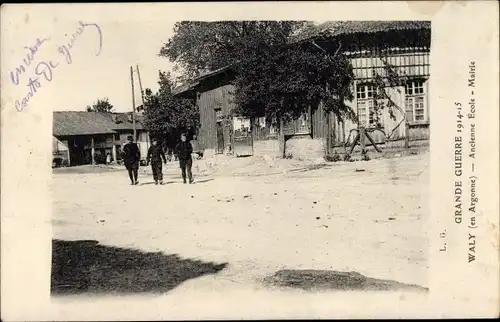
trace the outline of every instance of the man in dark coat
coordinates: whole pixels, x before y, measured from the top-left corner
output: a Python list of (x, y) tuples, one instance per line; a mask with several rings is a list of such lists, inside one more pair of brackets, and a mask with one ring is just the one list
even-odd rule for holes
[(128, 142), (124, 145), (123, 150), (123, 158), (124, 164), (128, 172), (130, 180), (132, 185), (138, 185), (138, 172), (139, 164), (141, 156), (139, 148), (137, 144), (133, 142), (133, 136), (128, 136), (127, 138)]
[(152, 145), (148, 151), (147, 162), (151, 164), (153, 175), (154, 180), (156, 184), (160, 183), (161, 185), (163, 184), (162, 161), (166, 165), (166, 158), (162, 146), (158, 144), (158, 140), (153, 138)]
[(187, 138), (185, 132), (181, 136), (181, 142), (177, 144), (176, 149), (175, 149), (178, 156), (180, 166), (182, 173), (183, 181), (186, 185), (186, 172), (187, 170), (187, 175), (189, 179), (189, 184), (193, 183), (193, 178), (191, 169), (192, 165), (192, 158), (193, 148), (190, 142), (187, 142)]

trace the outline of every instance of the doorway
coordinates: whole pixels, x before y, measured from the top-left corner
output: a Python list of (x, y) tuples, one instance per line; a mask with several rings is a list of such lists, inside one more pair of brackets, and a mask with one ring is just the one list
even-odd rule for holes
[(87, 159), (86, 161), (85, 146), (86, 142), (85, 138), (80, 136), (77, 136), (70, 139), (68, 139), (68, 146), (70, 153), (70, 155), (71, 165), (74, 166), (86, 164)]
[(217, 122), (216, 125), (216, 134), (217, 144), (216, 153), (219, 154), (223, 154), (224, 152), (224, 133), (223, 129), (222, 122)]
[(248, 119), (240, 118), (236, 117), (238, 118), (233, 119), (234, 127), (233, 139), (234, 145), (234, 153), (237, 157), (244, 156), (249, 156), (253, 155), (253, 143), (252, 122)]

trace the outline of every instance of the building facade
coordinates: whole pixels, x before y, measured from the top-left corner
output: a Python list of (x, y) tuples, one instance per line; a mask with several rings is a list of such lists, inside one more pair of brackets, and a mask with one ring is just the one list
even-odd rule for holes
[[(106, 163), (106, 157), (110, 154), (112, 162), (117, 162), (120, 158), (123, 144), (126, 142), (129, 135), (133, 135), (133, 122), (131, 113), (110, 113), (67, 111), (62, 111), (53, 113), (53, 136), (65, 146), (67, 147), (67, 165), (71, 166), (89, 164), (99, 164)], [(143, 158), (145, 158), (149, 145), (148, 134), (143, 125), (141, 116), (136, 115), (136, 141), (140, 147)]]
[[(234, 107), (231, 97), (234, 88), (231, 82), (233, 76), (229, 66), (198, 78), (191, 87), (184, 87), (178, 94), (195, 96), (200, 113), (201, 126), (198, 135), (199, 144), (205, 149), (207, 155), (227, 153), (238, 155), (266, 155), (274, 157), (292, 156), (302, 158), (317, 158), (353, 143), (356, 131), (360, 126), (366, 128), (376, 145), (398, 145), (408, 137), (412, 142), (429, 140), (430, 118), (429, 106), (430, 48), (430, 24), (425, 22), (399, 23), (387, 23), (354, 22), (343, 24), (337, 31), (311, 39), (314, 45), (332, 53), (341, 51), (351, 62), (355, 79), (351, 89), (354, 95), (354, 100), (345, 103), (350, 106), (355, 115), (354, 119), (336, 117), (333, 113), (326, 113), (321, 102), (316, 106), (312, 106), (294, 121), (274, 127), (262, 117), (250, 120), (240, 118), (233, 113)], [(377, 77), (387, 81), (396, 79), (399, 81), (383, 89), (377, 87)], [(381, 103), (389, 101), (392, 107), (380, 108)], [(381, 99), (379, 94), (382, 89), (388, 98)]]

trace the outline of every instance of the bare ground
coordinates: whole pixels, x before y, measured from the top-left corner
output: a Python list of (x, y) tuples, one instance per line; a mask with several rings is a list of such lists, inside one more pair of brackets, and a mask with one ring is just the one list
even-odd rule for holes
[[(54, 173), (53, 234), (54, 240), (53, 289), (58, 293), (200, 292), (233, 289), (268, 289), (271, 285), (261, 282), (280, 271), (304, 270), (356, 272), (374, 279), (388, 280), (427, 287), (428, 245), (425, 226), (428, 216), (428, 153), (417, 155), (352, 163), (314, 164), (290, 160), (270, 160), (259, 158), (219, 159), (215, 162), (195, 161), (196, 185), (182, 185), (177, 164), (172, 162), (164, 170), (166, 186), (154, 186), (148, 168), (141, 169), (140, 186), (129, 186), (126, 171), (67, 171)], [(83, 240), (99, 241), (85, 243), (81, 246)]]

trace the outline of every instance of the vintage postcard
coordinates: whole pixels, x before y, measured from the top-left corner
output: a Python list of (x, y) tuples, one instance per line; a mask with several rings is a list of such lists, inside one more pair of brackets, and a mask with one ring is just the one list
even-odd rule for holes
[(246, 319), (294, 319), (499, 317), (499, 38), (498, 1), (365, 2), (324, 2), (131, 3), (99, 4), (6, 4), (1, 7), (1, 310), (3, 321)]

